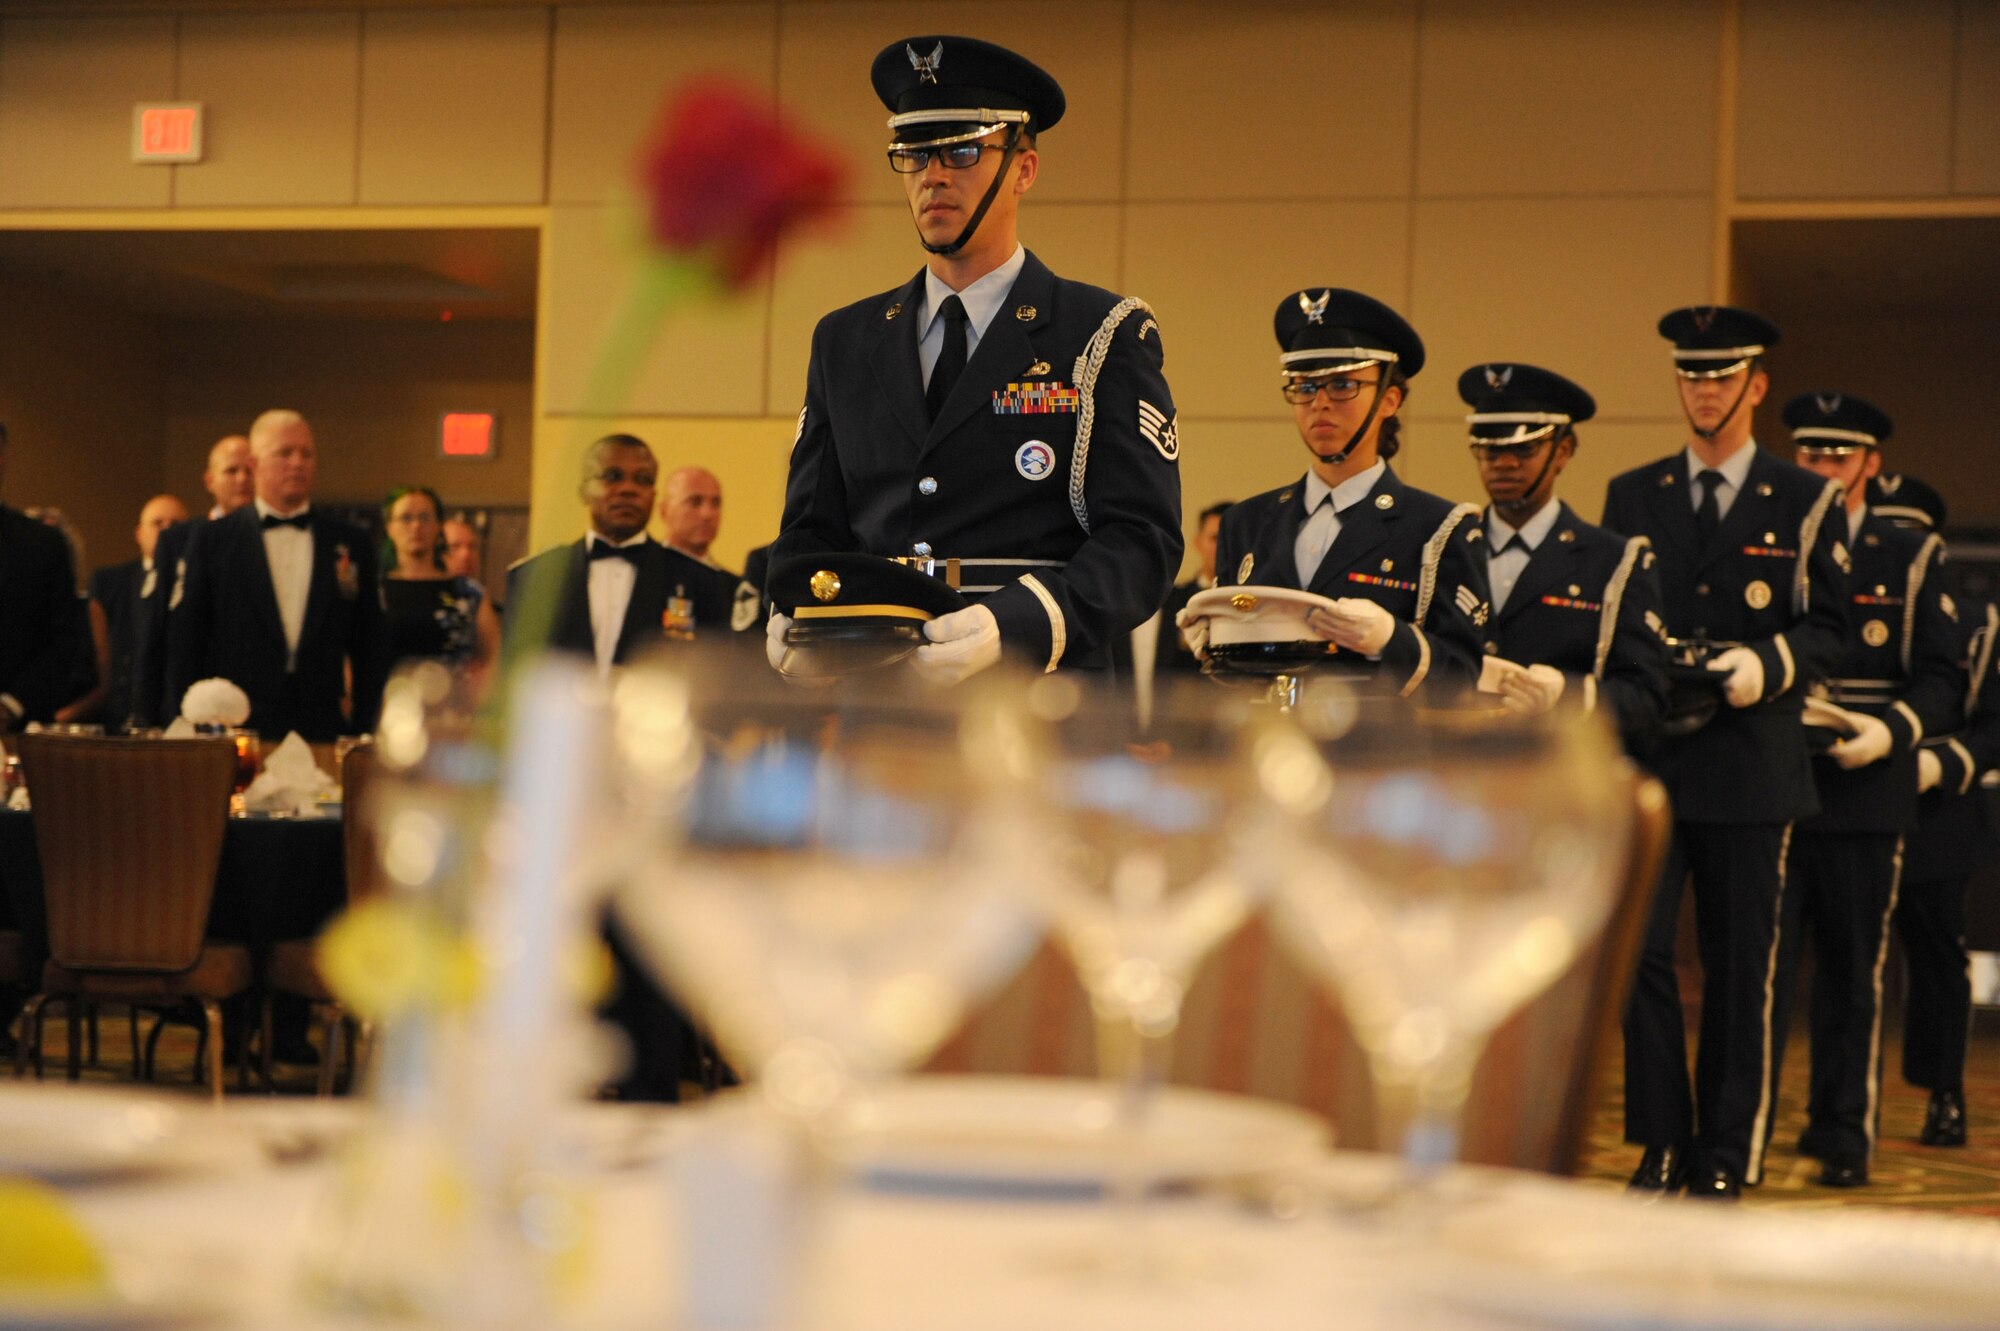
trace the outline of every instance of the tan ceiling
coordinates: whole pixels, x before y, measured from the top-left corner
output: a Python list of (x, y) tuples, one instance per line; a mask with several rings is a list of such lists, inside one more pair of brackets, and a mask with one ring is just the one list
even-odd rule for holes
[(534, 318), (539, 235), (531, 229), (304, 231), (0, 231), (0, 272), (85, 293), (145, 314), (190, 319), (315, 318), (439, 320), (448, 310), (453, 318), (527, 320)]

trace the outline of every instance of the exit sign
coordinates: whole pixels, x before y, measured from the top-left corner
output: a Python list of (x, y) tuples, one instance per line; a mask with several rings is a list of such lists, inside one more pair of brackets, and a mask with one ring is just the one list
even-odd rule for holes
[(496, 415), (489, 412), (445, 412), (441, 421), (441, 453), (446, 459), (490, 460), (495, 456), (496, 434)]
[(196, 163), (202, 161), (202, 103), (141, 103), (135, 105), (133, 121), (133, 159), (135, 163)]

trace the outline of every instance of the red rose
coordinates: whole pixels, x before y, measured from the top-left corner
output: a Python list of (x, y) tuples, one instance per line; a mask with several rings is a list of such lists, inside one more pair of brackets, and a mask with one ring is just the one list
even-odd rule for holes
[(712, 263), (725, 286), (738, 289), (768, 270), (785, 231), (830, 216), (840, 205), (845, 173), (836, 151), (797, 130), (776, 112), (764, 94), (727, 81), (707, 80), (687, 86), (669, 103), (639, 165), (653, 240), (672, 253), (699, 256)]

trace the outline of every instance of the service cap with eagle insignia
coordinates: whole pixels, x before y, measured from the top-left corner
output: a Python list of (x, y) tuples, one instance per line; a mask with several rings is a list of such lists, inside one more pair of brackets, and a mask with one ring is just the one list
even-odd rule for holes
[(1737, 373), (1778, 343), (1781, 335), (1777, 326), (1763, 316), (1749, 310), (1727, 306), (1688, 306), (1671, 311), (1658, 321), (1658, 333), (1672, 343), (1675, 369), (1684, 378), (1723, 378)]
[(1920, 478), (1906, 473), (1892, 474), (1884, 473), (1870, 480), (1867, 489), (1867, 503), (1871, 511), (1897, 526), (1928, 531), (1943, 530), (1948, 510), (1944, 498), (1935, 488)]
[[(971, 604), (941, 576), (933, 576), (921, 566), (857, 552), (796, 555), (771, 569), (770, 596), (776, 610), (792, 619), (780, 672), (792, 677), (822, 677), (849, 674), (893, 664), (924, 644), (923, 624)], [(738, 592), (740, 608), (744, 591), (755, 592), (746, 582)]]
[(1372, 364), (1386, 364), (1407, 379), (1415, 376), (1425, 364), (1425, 348), (1419, 336), (1402, 316), (1382, 302), (1357, 291), (1332, 287), (1299, 290), (1280, 300), (1274, 315), (1274, 330), (1280, 349), (1281, 372), (1288, 377), (1350, 372)]
[(1573, 424), (1590, 419), (1595, 413), (1595, 399), (1577, 384), (1555, 372), (1525, 363), (1496, 362), (1474, 365), (1463, 372), (1456, 383), (1460, 398), (1473, 410), (1466, 416), (1470, 446), (1521, 445), (1564, 434)]
[(1004, 124), (1024, 124), (1030, 133), (1051, 129), (1063, 116), (1067, 99), (1056, 80), (1028, 59), (993, 43), (957, 35), (914, 36), (888, 44), (875, 58), (870, 72), (874, 91), (892, 114), (889, 125), (898, 142), (912, 143), (954, 137), (984, 124), (988, 133)]
[(1336, 601), (1311, 592), (1289, 587), (1241, 585), (1200, 590), (1187, 602), (1185, 614), (1207, 622), (1207, 652), (1216, 669), (1229, 673), (1265, 675), (1298, 669), (1336, 656), (1339, 649), (1308, 626), (1307, 619), (1315, 610), (1338, 611)]
[(1815, 454), (1841, 456), (1867, 448), (1878, 448), (1893, 433), (1893, 422), (1884, 412), (1864, 399), (1845, 393), (1813, 392), (1793, 397), (1783, 408), (1782, 419), (1798, 449)]

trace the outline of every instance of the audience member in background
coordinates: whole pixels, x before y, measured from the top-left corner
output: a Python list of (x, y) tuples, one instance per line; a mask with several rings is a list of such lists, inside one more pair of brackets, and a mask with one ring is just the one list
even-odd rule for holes
[(444, 571), (450, 575), (468, 577), (483, 582), (483, 568), (484, 552), (481, 534), (469, 521), (454, 517), (445, 519), (441, 527)]
[[(1192, 547), (1199, 560), (1197, 577), (1176, 585), (1168, 597), (1162, 617), (1164, 625), (1172, 626), (1193, 595), (1216, 585), (1216, 552), (1222, 518), (1232, 505), (1232, 501), (1221, 501), (1201, 510)], [(1202, 666), (1177, 628), (1161, 635), (1164, 640), (1156, 658), (1156, 669), (1166, 671), (1199, 672)]]
[(660, 512), (665, 531), (667, 547), (712, 567), (719, 567), (710, 555), (710, 549), (719, 532), (723, 500), (719, 480), (713, 473), (699, 466), (684, 466), (668, 474), (664, 481)]
[(481, 584), (475, 577), (447, 572), (441, 535), (443, 506), (436, 492), (425, 486), (404, 486), (392, 491), (381, 509), (387, 535), (382, 590), (390, 664), (414, 658), (433, 658), (481, 679), (499, 652), (500, 626)]
[[(184, 521), (161, 532), (152, 557), (159, 576), (143, 584), (134, 615), (135, 631), (131, 719), (137, 726), (161, 726), (171, 721), (178, 712), (178, 699), (163, 700), (169, 601), (181, 562), (182, 551), (194, 525)], [(211, 446), (201, 483), (212, 500), (206, 520), (221, 518), (252, 502), (253, 488), (249, 442), (243, 435), (228, 435)]]
[(347, 523), (312, 511), (311, 498), (316, 475), (316, 443), (308, 423), (294, 411), (274, 410), (260, 415), (250, 428), (255, 504), (193, 528), (169, 598), (167, 702), (171, 707), (196, 680), (218, 675), (235, 681), (251, 699), (250, 727), (275, 740), (294, 730), (316, 743), (372, 729), (379, 704), (386, 657), (374, 553), (365, 534)]
[[(0, 732), (14, 731), (27, 721), (50, 721), (64, 701), (78, 662), (87, 659), (88, 648), (76, 608), (76, 579), (68, 546), (59, 533), (13, 508), (0, 503)], [(0, 425), (0, 486), (4, 486), (8, 444), (4, 425)]]
[(134, 715), (134, 673), (140, 625), (138, 618), (144, 598), (154, 595), (162, 578), (154, 557), (163, 531), (188, 520), (188, 510), (178, 497), (160, 493), (143, 505), (134, 534), (140, 557), (119, 564), (102, 567), (92, 573), (89, 584), (93, 635), (99, 637), (102, 672), (95, 695), (97, 717), (110, 727), (124, 726)]
[(78, 579), (75, 597), (70, 607), (74, 635), (85, 647), (74, 661), (62, 692), (69, 701), (57, 709), (52, 719), (60, 725), (94, 721), (102, 696), (101, 686), (108, 671), (108, 642), (106, 630), (93, 617), (83, 572), (88, 568), (85, 542), (60, 508), (52, 506), (32, 506), (24, 510), (28, 516), (60, 533), (69, 549), (71, 567)]

